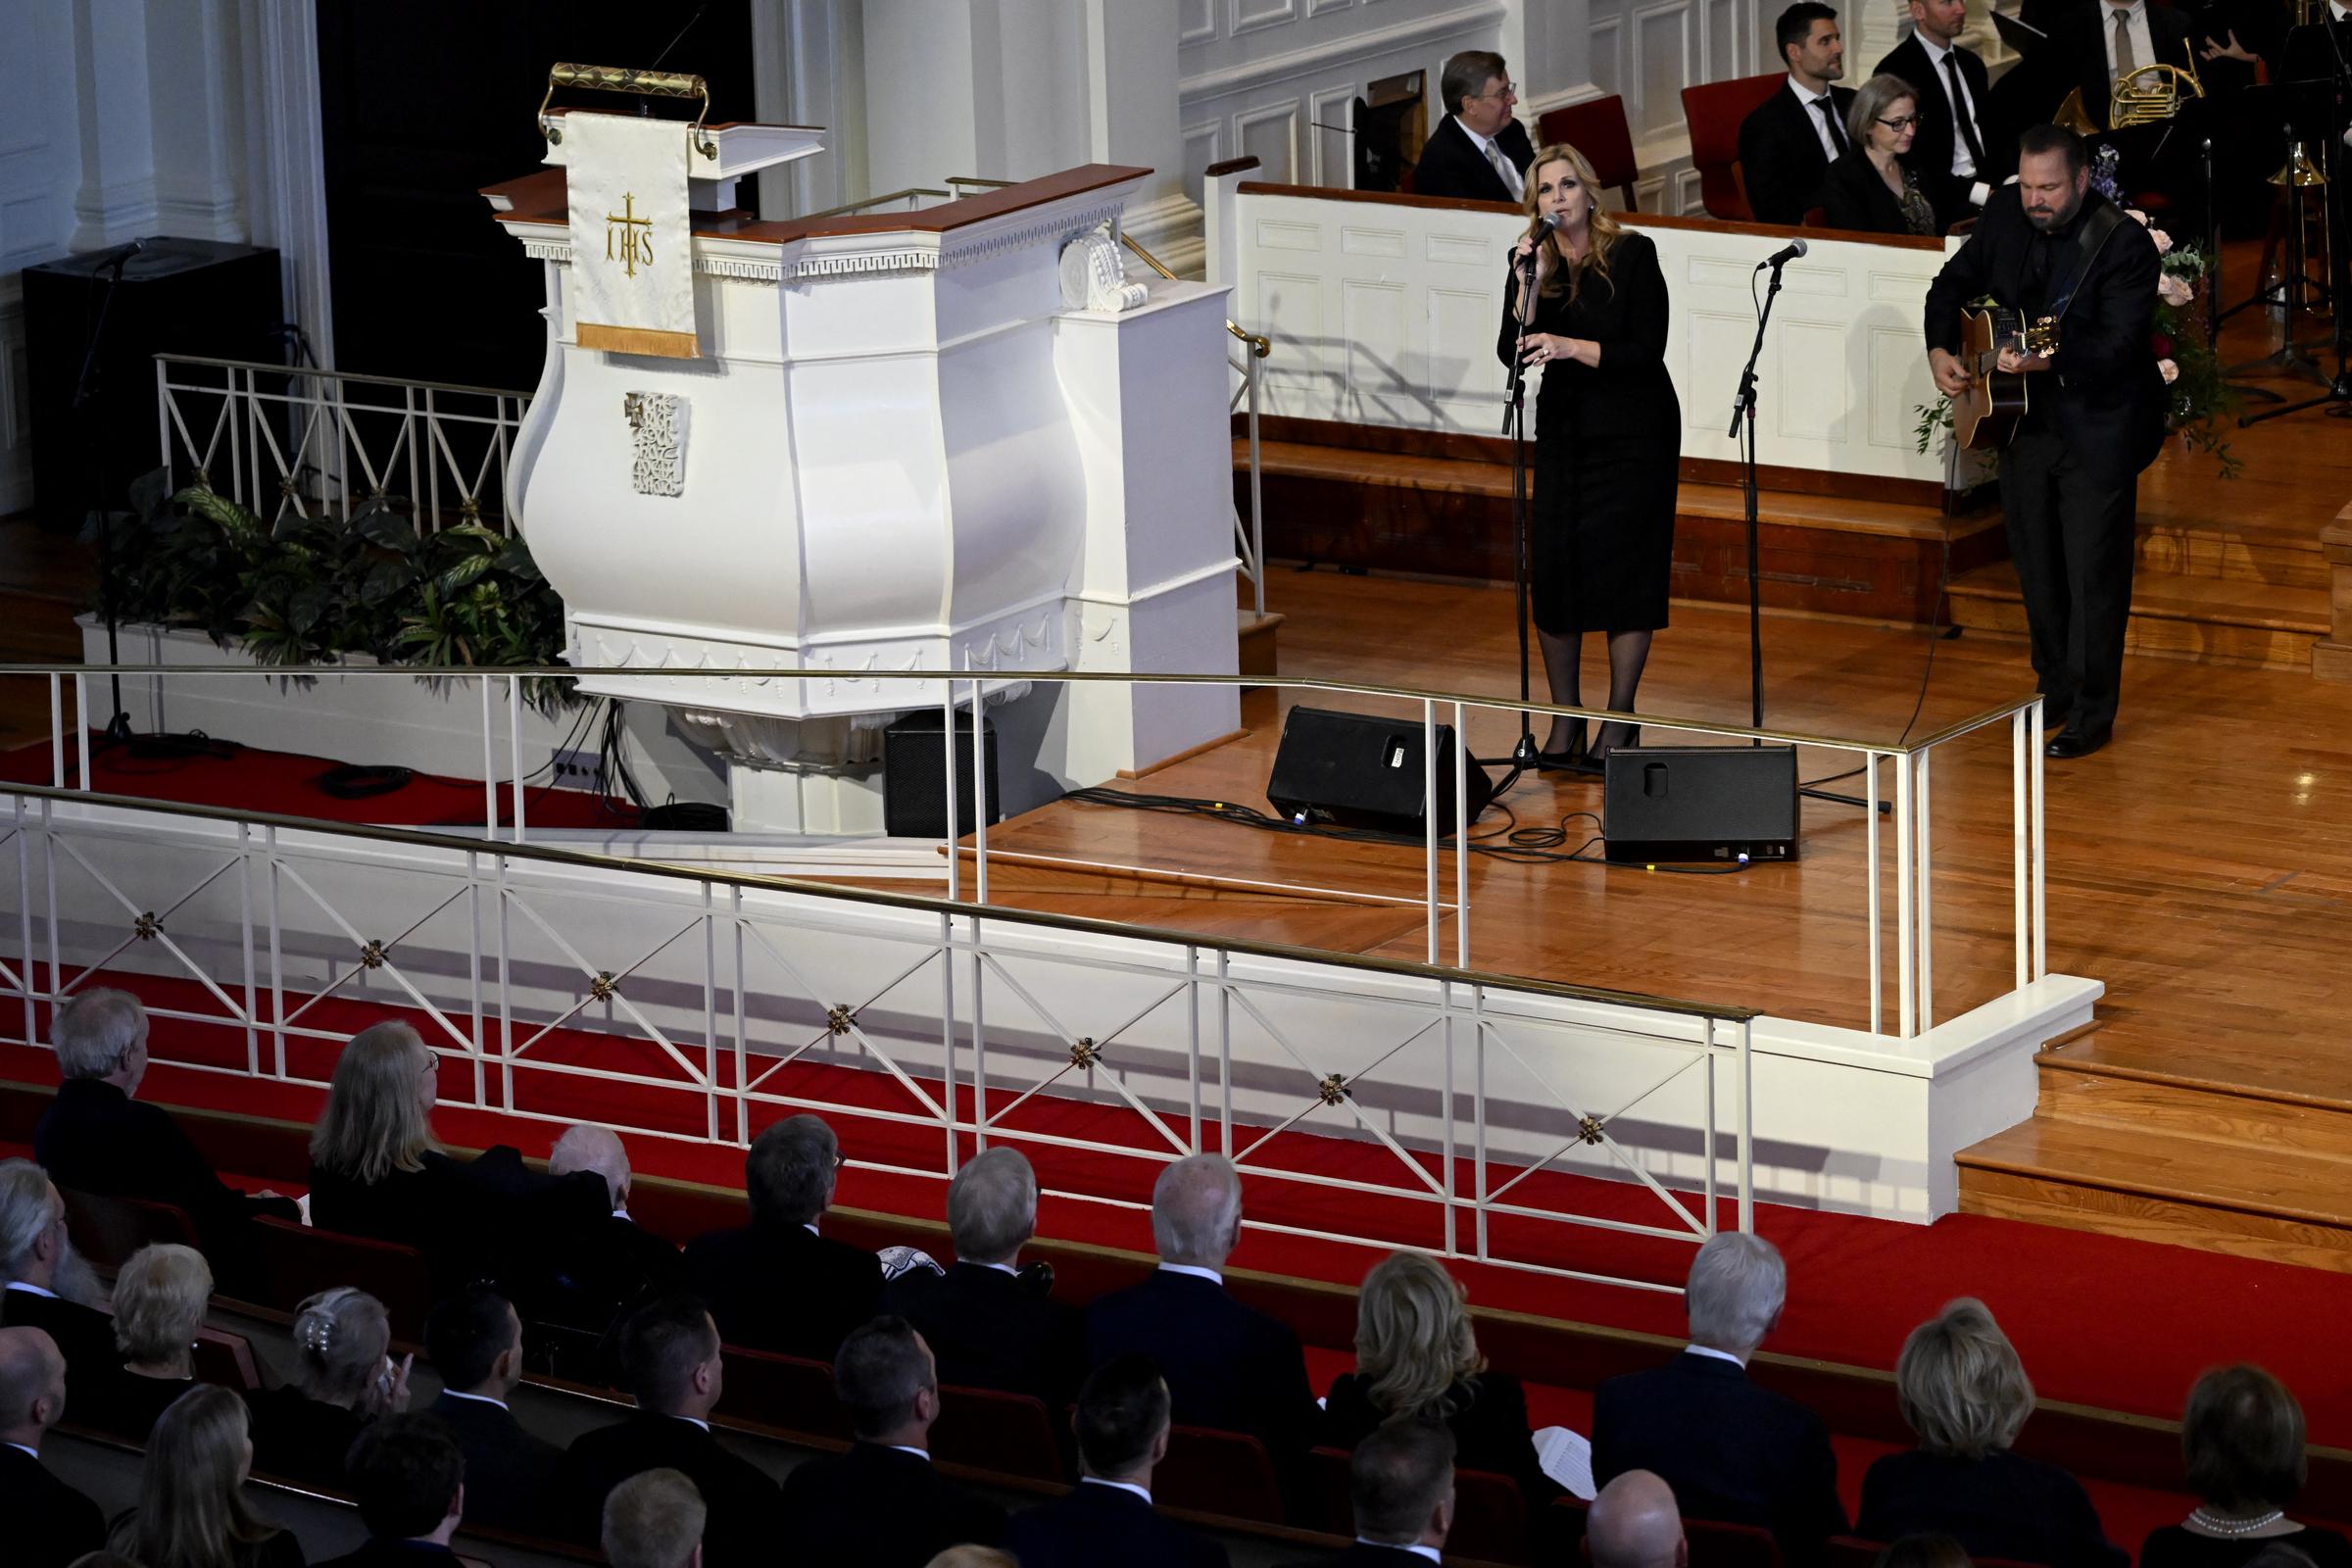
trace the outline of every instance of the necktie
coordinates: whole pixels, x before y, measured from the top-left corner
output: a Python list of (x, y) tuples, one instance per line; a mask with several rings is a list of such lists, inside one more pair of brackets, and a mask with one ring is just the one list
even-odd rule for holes
[(1975, 121), (1975, 112), (1964, 87), (1955, 52), (1946, 52), (1943, 62), (1950, 88), (1950, 96), (1959, 131), (1972, 163), (1972, 172), (1982, 173), (1984, 166), (1984, 154)]
[(1490, 140), (1486, 145), (1486, 155), (1504, 186), (1511, 194), (1513, 200), (1519, 199), (1524, 193), (1524, 188), (1517, 172), (1495, 143)]
[(2131, 37), (2128, 28), (2130, 13), (2128, 8), (2113, 11), (2114, 32), (2114, 53), (2117, 76), (2122, 77), (2137, 68)]
[(1838, 155), (1842, 155), (1848, 148), (1832, 96), (1826, 94), (1811, 101), (1812, 107), (1820, 113), (1832, 145)]

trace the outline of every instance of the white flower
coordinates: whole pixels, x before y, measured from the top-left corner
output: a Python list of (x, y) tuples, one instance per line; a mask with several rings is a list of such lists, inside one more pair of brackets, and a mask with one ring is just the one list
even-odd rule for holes
[(2168, 272), (2160, 275), (2158, 290), (2162, 303), (2176, 307), (2186, 306), (2193, 297), (2193, 289), (2187, 281), (2175, 274)]
[(2158, 361), (2158, 369), (2165, 383), (2169, 385), (2177, 380), (2180, 372), (2176, 360), (2168, 358)]
[(2127, 215), (2145, 227), (2150, 226), (2151, 220), (2148, 214), (2138, 209), (2126, 208)]
[(2160, 256), (2169, 253), (2173, 243), (2165, 230), (2149, 227), (2149, 234)]

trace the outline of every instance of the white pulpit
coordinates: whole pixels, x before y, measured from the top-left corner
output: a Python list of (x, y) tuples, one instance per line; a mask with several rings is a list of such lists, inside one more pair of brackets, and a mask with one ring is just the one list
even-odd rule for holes
[[(1024, 673), (1071, 669), (1229, 674), (1237, 668), (1223, 288), (1160, 281), (1108, 302), (1065, 303), (1062, 250), (1107, 232), (1149, 171), (1098, 165), (917, 211), (759, 222), (743, 212), (700, 210), (747, 173), (814, 149), (814, 133), (768, 125), (712, 126), (713, 154), (695, 157), (691, 247), (694, 358), (581, 347), (571, 308), (575, 256), (611, 257), (612, 232), (574, 233), (562, 167), (485, 191), (501, 221), (545, 268), (550, 353), (515, 453), (515, 511), (536, 558), (566, 604), (570, 663), (647, 672), (628, 679), (583, 677), (585, 691), (671, 705), (737, 761), (770, 774), (736, 799), (764, 827), (852, 833), (879, 828), (878, 777), (859, 778), (889, 714), (941, 703), (939, 685), (875, 680), (875, 670), (987, 671), (1001, 736), (1036, 747), (1012, 765), (1062, 788), (1144, 766), (1236, 729), (1239, 696), (1230, 688), (1023, 685)], [(782, 668), (822, 672), (790, 677), (727, 672)]]

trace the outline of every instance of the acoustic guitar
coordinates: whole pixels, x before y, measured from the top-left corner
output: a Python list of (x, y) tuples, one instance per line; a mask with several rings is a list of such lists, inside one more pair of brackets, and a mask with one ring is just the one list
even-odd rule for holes
[(1996, 368), (1999, 351), (2005, 347), (2038, 357), (2052, 357), (2058, 350), (2058, 320), (2046, 316), (2028, 325), (2013, 310), (1996, 308), (1964, 310), (1959, 360), (1973, 377), (1969, 390), (1953, 402), (1954, 431), (1959, 445), (1970, 450), (1988, 450), (2006, 446), (2029, 408), (2029, 376)]

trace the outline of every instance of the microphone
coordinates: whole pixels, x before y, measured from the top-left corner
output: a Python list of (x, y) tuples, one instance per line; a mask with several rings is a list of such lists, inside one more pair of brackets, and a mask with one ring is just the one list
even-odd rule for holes
[(1546, 213), (1538, 216), (1536, 232), (1540, 234), (1556, 231), (1562, 226), (1563, 219), (1558, 213)]
[(135, 239), (97, 254), (90, 259), (89, 266), (92, 274), (111, 268), (119, 268), (130, 258), (143, 252), (146, 247), (144, 239)]
[(1793, 240), (1758, 265), (1758, 270), (1768, 267), (1777, 270), (1790, 261), (1807, 256), (1809, 248), (1806, 240), (1799, 238)]

